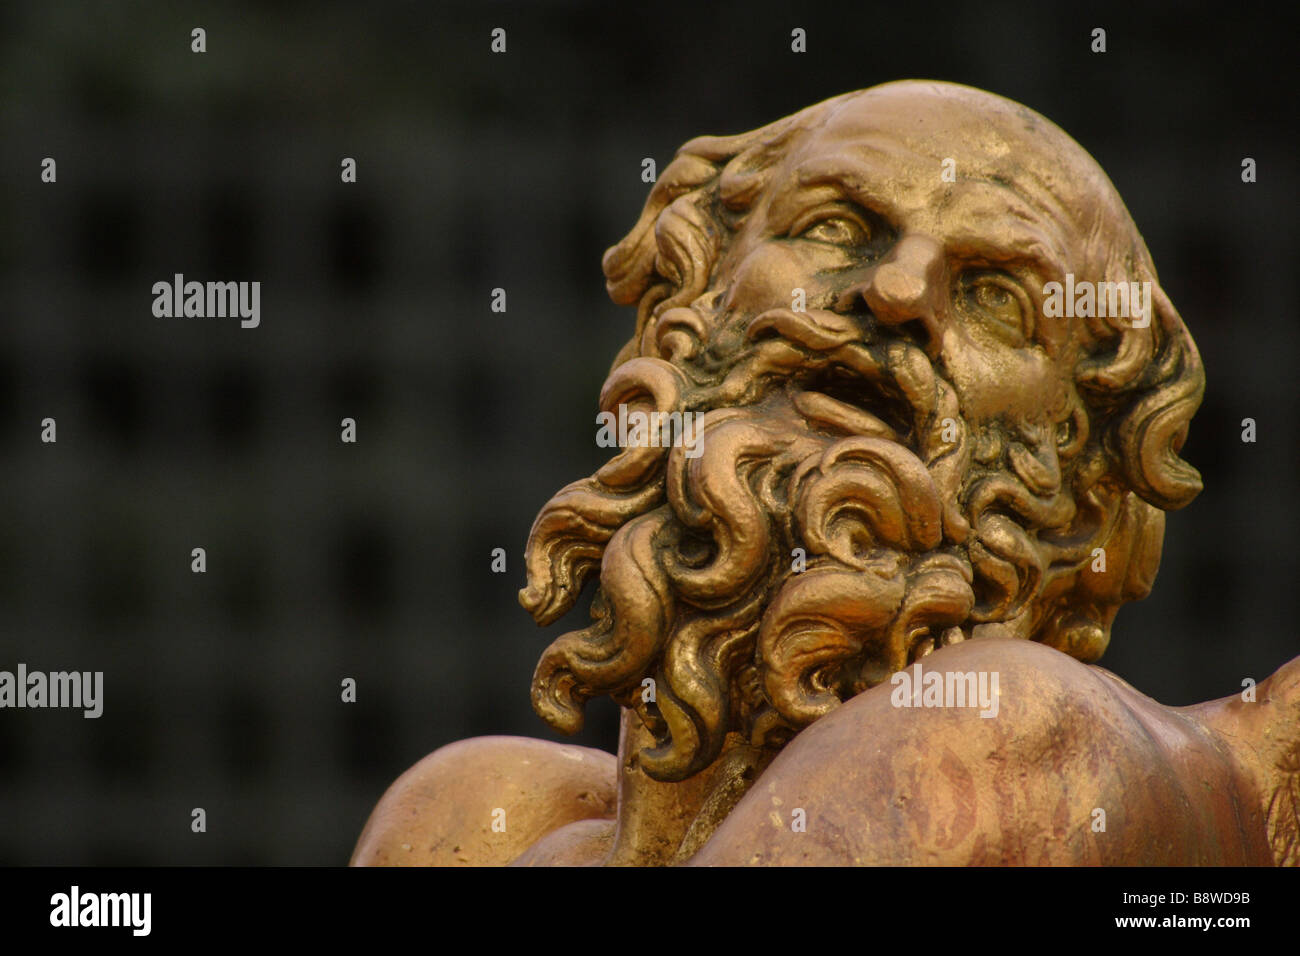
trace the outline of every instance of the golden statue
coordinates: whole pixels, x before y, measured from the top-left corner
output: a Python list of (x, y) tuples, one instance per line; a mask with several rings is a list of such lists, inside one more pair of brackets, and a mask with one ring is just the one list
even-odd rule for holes
[(355, 864), (1300, 864), (1300, 657), (1246, 693), (1191, 707), (1163, 707), (1098, 666), (1118, 607), (1149, 593), (1160, 559), (1165, 511), (1184, 507), (1201, 489), (1199, 473), (1179, 456), (1205, 383), (1200, 358), (1118, 193), (1092, 158), (1056, 126), (1018, 103), (956, 84), (904, 81), (838, 96), (747, 134), (690, 140), (660, 176), (634, 229), (603, 257), (610, 297), (637, 310), (635, 333), (617, 356), (601, 396), (602, 421), (618, 424), (621, 449), (593, 475), (566, 486), (542, 509), (529, 536), (523, 604), (540, 625), (559, 619), (599, 571), (590, 627), (560, 637), (543, 653), (533, 681), (533, 706), (553, 728), (576, 731), (587, 699), (608, 694), (623, 707), (619, 755), (509, 736), (468, 740), (438, 750), (398, 779), (375, 809), (352, 858)]

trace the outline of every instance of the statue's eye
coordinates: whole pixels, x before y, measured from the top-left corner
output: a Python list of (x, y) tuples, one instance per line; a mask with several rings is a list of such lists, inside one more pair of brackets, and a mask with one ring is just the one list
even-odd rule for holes
[(816, 210), (800, 218), (790, 230), (790, 236), (840, 246), (862, 246), (870, 242), (873, 235), (871, 227), (866, 219), (844, 204), (837, 205)]
[(963, 274), (960, 279), (957, 297), (960, 310), (980, 326), (1008, 344), (1022, 347), (1032, 334), (1032, 308), (1029, 298), (1019, 283), (1008, 274), (998, 271), (975, 270)]

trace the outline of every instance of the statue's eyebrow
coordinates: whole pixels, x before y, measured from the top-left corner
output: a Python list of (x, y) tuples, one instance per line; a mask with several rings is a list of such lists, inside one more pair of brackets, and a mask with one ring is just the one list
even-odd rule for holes
[(1041, 275), (1046, 281), (1062, 281), (1067, 270), (1064, 257), (1054, 249), (1052, 238), (1041, 229), (1028, 223), (1004, 220), (1000, 222), (997, 241), (992, 241), (986, 232), (960, 226), (944, 237), (946, 248), (959, 258), (978, 259), (995, 264), (1022, 265)]
[(1029, 267), (1049, 281), (1061, 281), (1068, 270), (1069, 259), (1056, 224), (1036, 210), (1013, 190), (1003, 184), (977, 181), (959, 187), (946, 204), (945, 211), (954, 224), (940, 238), (953, 254), (1001, 263), (1018, 263)]
[[(949, 201), (948, 210), (962, 209), (957, 226), (936, 238), (953, 252), (998, 263), (1025, 265), (1050, 281), (1060, 281), (1064, 276), (1068, 259), (1058, 239), (1039, 213), (1007, 183), (978, 180), (961, 184)], [(878, 185), (897, 173), (896, 167), (884, 161), (876, 162), (855, 156), (834, 155), (817, 157), (800, 164), (794, 171), (793, 180), (798, 190), (822, 186), (834, 188), (860, 204), (894, 221), (895, 208)], [(882, 160), (894, 159), (887, 148), (858, 143), (855, 148), (879, 154)], [(997, 241), (991, 241), (989, 223), (997, 224)], [(936, 203), (942, 202), (942, 194), (936, 197)]]
[[(841, 156), (820, 156), (802, 163), (794, 170), (793, 179), (798, 189), (805, 189), (818, 186), (833, 187), (861, 205), (893, 221), (896, 210), (879, 188), (879, 184), (887, 182), (891, 175), (891, 164)], [(888, 157), (887, 150), (874, 150)]]
[(1056, 223), (1046, 218), (1004, 184), (975, 182), (953, 195), (946, 209), (957, 223), (942, 238), (951, 257), (968, 262), (978, 262), (1015, 271), (1019, 269), (1032, 273), (1041, 283), (1036, 288), (1022, 282), (1035, 301), (1034, 338), (1054, 349), (1051, 343), (1063, 334), (1065, 319), (1046, 317), (1042, 307), (1046, 282), (1063, 282), (1070, 262)]

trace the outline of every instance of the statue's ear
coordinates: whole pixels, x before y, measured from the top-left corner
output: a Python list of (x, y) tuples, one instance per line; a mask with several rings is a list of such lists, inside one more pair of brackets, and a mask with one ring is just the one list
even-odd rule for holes
[(634, 227), (620, 242), (606, 251), (602, 261), (608, 294), (617, 305), (637, 305), (637, 326), (630, 342), (619, 352), (613, 367), (641, 353), (642, 338), (655, 316), (671, 308), (689, 305), (705, 293), (724, 240), (725, 228), (719, 218), (719, 206), (740, 206), (762, 186), (765, 166), (784, 145), (794, 126), (788, 119), (753, 132), (731, 136), (702, 136), (688, 141), (659, 176)]
[(693, 299), (707, 282), (714, 258), (705, 213), (694, 207), (692, 193), (698, 198), (717, 177), (718, 167), (704, 158), (681, 151), (653, 186), (639, 219), (627, 236), (605, 252), (602, 262), (607, 291), (617, 305), (637, 304), (637, 324), (633, 335), (616, 356), (610, 371), (639, 354), (639, 342), (658, 305), (682, 295)]
[(1150, 273), (1142, 275), (1152, 289), (1152, 313), (1144, 326), (1131, 319), (1117, 320), (1118, 344), (1114, 352), (1087, 361), (1080, 369), (1079, 384), (1100, 396), (1100, 404), (1119, 407), (1109, 443), (1118, 460), (1118, 470), (1131, 489), (1145, 501), (1166, 511), (1185, 507), (1202, 489), (1201, 477), (1196, 469), (1179, 456), (1192, 416), (1200, 404), (1204, 389), (1204, 373), (1200, 356), (1175, 307)]
[(608, 294), (616, 304), (627, 305), (638, 302), (647, 289), (660, 280), (674, 281), (680, 277), (670, 274), (675, 270), (660, 258), (661, 242), (657, 234), (661, 216), (681, 197), (704, 186), (718, 176), (718, 166), (699, 156), (680, 151), (665, 169), (652, 188), (637, 222), (629, 233), (618, 243), (606, 251), (602, 260)]

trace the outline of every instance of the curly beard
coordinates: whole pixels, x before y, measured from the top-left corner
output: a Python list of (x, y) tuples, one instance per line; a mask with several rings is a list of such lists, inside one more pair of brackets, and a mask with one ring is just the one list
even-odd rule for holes
[[(856, 319), (836, 312), (773, 310), (748, 318), (681, 307), (667, 309), (645, 329), (638, 356), (614, 368), (601, 395), (602, 410), (624, 404), (654, 412), (700, 412), (695, 448), (627, 447), (593, 475), (564, 487), (541, 511), (529, 536), (523, 605), (543, 625), (571, 609), (588, 577), (600, 568), (590, 627), (561, 636), (543, 654), (533, 679), (533, 706), (551, 726), (568, 733), (581, 728), (585, 700), (604, 693), (636, 711), (657, 742), (639, 755), (642, 767), (656, 780), (684, 780), (715, 761), (728, 734), (740, 734), (756, 747), (777, 747), (830, 710), (940, 645), (968, 638), (980, 623), (1018, 621), (1023, 636), (1033, 636), (1054, 611), (1048, 597), (1065, 592), (1094, 545), (1115, 533), (1114, 491), (1095, 481), (1063, 483), (1062, 461), (1087, 463), (1088, 417), (1081, 404), (1008, 429), (983, 427), (976, 441), (960, 411), (956, 392), (917, 345), (901, 337), (868, 341)], [(1078, 640), (1056, 626), (1051, 644)], [(1101, 653), (1085, 639), (1075, 656)]]

